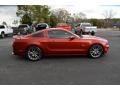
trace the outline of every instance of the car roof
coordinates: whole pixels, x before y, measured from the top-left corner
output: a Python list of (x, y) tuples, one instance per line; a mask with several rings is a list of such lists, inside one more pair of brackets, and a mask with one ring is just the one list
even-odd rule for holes
[(18, 26), (30, 26), (27, 24), (21, 24)]
[(92, 24), (90, 23), (80, 23), (83, 24)]
[(46, 29), (40, 30), (36, 32), (32, 33), (33, 34), (46, 31), (59, 30), (63, 30), (67, 31), (65, 29), (61, 28), (48, 28)]
[(75, 35), (75, 34), (62, 28), (49, 28), (41, 30), (40, 30), (36, 32), (26, 35), (27, 36), (29, 36), (42, 32), (44, 33), (44, 31), (48, 31), (57, 30), (63, 30), (71, 33)]
[(51, 28), (45, 29), (49, 31), (52, 30), (65, 30), (66, 32), (66, 29), (61, 28), (57, 27), (59, 28)]

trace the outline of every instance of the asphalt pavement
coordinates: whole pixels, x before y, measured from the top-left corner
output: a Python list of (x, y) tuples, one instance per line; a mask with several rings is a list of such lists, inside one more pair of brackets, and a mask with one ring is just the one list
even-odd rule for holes
[(43, 58), (43, 60), (35, 62), (30, 61), (26, 61), (24, 58), (15, 56), (11, 54), (12, 50), (12, 37), (8, 37), (3, 39), (0, 39), (0, 85), (120, 85), (120, 31), (98, 31), (96, 35), (97, 36), (99, 36), (108, 39), (108, 40), (110, 44), (110, 49), (108, 53), (104, 56), (100, 58), (96, 59), (91, 59), (87, 57), (79, 56), (55, 57), (47, 57)]

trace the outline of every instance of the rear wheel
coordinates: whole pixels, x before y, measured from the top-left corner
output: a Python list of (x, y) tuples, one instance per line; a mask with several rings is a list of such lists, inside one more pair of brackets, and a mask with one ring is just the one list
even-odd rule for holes
[(103, 47), (101, 45), (97, 44), (95, 45), (93, 45), (89, 50), (89, 56), (93, 58), (98, 58), (102, 56), (104, 52), (103, 51)]
[(3, 32), (1, 32), (1, 38), (4, 38), (5, 37), (5, 33)]
[(26, 53), (26, 57), (30, 60), (33, 61), (37, 61), (41, 59), (42, 59), (43, 55), (42, 51), (39, 47), (35, 46), (32, 46), (28, 48)]

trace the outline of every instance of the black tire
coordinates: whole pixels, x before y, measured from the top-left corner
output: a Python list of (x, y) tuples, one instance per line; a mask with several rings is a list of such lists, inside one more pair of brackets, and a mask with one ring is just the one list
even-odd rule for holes
[(83, 32), (82, 28), (81, 31), (82, 35), (85, 35), (86, 33), (87, 32)]
[(1, 32), (1, 38), (5, 38), (5, 33), (3, 32)]
[(91, 35), (94, 36), (95, 34), (94, 30), (93, 32), (92, 30)]
[(27, 49), (26, 54), (27, 55), (25, 55), (27, 59), (29, 59), (31, 61), (36, 61), (41, 60), (43, 56), (43, 52), (42, 51), (39, 47), (35, 46), (31, 46)]
[(82, 35), (83, 34), (83, 30), (81, 28), (79, 34)]
[(97, 44), (96, 44), (94, 45), (93, 45), (90, 47), (88, 55), (92, 58), (97, 58), (101, 57), (104, 53), (103, 47), (101, 45)]

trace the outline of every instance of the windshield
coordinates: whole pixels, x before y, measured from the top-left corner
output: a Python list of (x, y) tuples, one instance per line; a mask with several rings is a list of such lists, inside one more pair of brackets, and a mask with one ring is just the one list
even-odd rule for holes
[(37, 28), (38, 27), (45, 27), (46, 29), (47, 25), (45, 24), (38, 24)]
[(67, 32), (69, 32), (75, 36), (75, 37), (80, 38), (80, 36), (70, 31)]
[(2, 25), (0, 25), (0, 29), (6, 28)]
[(23, 28), (27, 27), (27, 25), (20, 25), (19, 28)]

